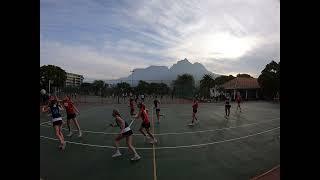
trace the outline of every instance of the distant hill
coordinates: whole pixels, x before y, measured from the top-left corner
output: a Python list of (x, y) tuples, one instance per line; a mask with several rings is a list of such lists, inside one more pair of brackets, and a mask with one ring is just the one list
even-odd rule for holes
[(140, 68), (134, 69), (134, 70), (133, 74), (132, 74), (127, 77), (121, 78), (114, 80), (108, 80), (105, 82), (114, 84), (122, 81), (131, 84), (133, 78), (133, 86), (137, 85), (138, 81), (141, 80), (149, 82), (155, 82), (159, 83), (162, 82), (168, 84), (169, 84), (174, 80), (176, 79), (178, 75), (184, 74), (187, 73), (193, 75), (196, 81), (200, 80), (204, 74), (211, 74), (214, 78), (220, 75), (213, 73), (209, 71), (201, 64), (197, 62), (192, 64), (186, 58), (183, 60), (181, 60), (174, 64), (169, 68), (166, 66), (150, 66), (146, 68)]

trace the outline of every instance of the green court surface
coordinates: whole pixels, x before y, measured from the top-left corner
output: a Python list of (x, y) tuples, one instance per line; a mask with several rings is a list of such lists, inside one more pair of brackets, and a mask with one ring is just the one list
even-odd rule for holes
[[(113, 128), (107, 125), (113, 120), (111, 114), (113, 108), (118, 108), (124, 119), (130, 123), (128, 104), (120, 104), (80, 105), (79, 109), (81, 113), (78, 118), (83, 132), (83, 137), (77, 138), (77, 132), (71, 137), (65, 137), (68, 145), (64, 151), (59, 150), (57, 141), (47, 114), (40, 113), (40, 177), (45, 180), (62, 180), (66, 179), (87, 180), (114, 179), (164, 180), (180, 178), (187, 179), (234, 179), (247, 180), (280, 164), (280, 105), (266, 102), (243, 102), (242, 107), (242, 113), (236, 111), (236, 105), (232, 104), (229, 121), (224, 118), (224, 103), (200, 103), (197, 115), (200, 122), (193, 127), (187, 126), (191, 121), (192, 109), (190, 104), (161, 104), (161, 114), (165, 114), (160, 124), (156, 124), (156, 116), (151, 104), (147, 104), (150, 120), (153, 124), (154, 131), (159, 142), (154, 146), (145, 142), (143, 137), (138, 130), (142, 120), (135, 120), (131, 127), (134, 133), (133, 140), (135, 146), (142, 159), (133, 163), (128, 159), (133, 156), (127, 151), (124, 139), (121, 144), (123, 156), (116, 158), (111, 157), (114, 152), (113, 142), (116, 135), (119, 131), (119, 127)], [(64, 131), (65, 136), (68, 131)]]

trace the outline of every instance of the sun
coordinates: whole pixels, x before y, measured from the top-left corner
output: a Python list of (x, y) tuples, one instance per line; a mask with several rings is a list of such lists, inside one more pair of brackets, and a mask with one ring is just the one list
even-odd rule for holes
[(187, 41), (186, 46), (183, 48), (185, 52), (187, 51), (191, 56), (211, 59), (211, 58), (218, 59), (236, 59), (244, 55), (249, 51), (255, 46), (257, 42), (257, 38), (247, 37), (237, 37), (228, 33), (218, 33), (214, 34), (206, 34), (200, 35), (193, 37)]

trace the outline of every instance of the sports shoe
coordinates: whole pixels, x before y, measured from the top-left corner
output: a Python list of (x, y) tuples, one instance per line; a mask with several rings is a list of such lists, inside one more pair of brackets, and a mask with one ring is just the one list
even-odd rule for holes
[(149, 142), (152, 144), (156, 144), (157, 143), (157, 139), (155, 139)]
[(137, 154), (132, 158), (130, 159), (133, 161), (135, 161), (141, 159), (141, 157)]
[(61, 143), (61, 149), (64, 150), (65, 150), (66, 146), (66, 142), (65, 141), (62, 145)]
[(187, 124), (190, 126), (194, 126), (194, 123), (189, 123), (191, 124)]
[(117, 157), (123, 155), (119, 152), (121, 151), (117, 151), (116, 153), (112, 155), (112, 158)]
[(146, 141), (150, 140), (150, 137), (148, 135), (144, 137), (144, 141), (146, 142)]
[(71, 130), (67, 136), (70, 137), (74, 134), (72, 132)]
[(82, 137), (82, 131), (79, 131), (78, 137)]

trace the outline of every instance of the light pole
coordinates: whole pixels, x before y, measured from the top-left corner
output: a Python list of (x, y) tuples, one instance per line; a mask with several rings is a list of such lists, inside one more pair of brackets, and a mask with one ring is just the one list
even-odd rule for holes
[(49, 92), (49, 96), (50, 94), (50, 84), (51, 80), (49, 80), (49, 86), (48, 88)]
[(133, 70), (129, 72), (132, 72), (131, 77), (131, 82), (132, 80), (131, 84), (132, 88), (133, 86), (133, 74), (134, 70)]

